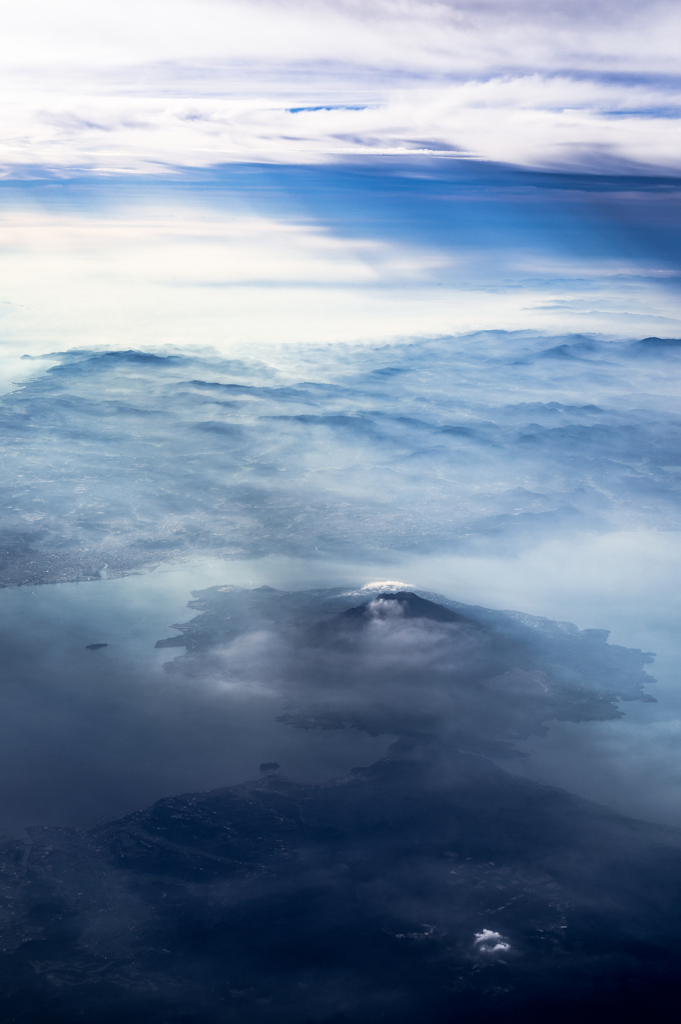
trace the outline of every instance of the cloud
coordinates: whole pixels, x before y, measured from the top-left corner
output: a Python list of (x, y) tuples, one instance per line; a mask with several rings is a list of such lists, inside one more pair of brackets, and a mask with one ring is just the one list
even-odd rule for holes
[(678, 29), (678, 9), (671, 3), (621, 5), (615, 18), (610, 6), (508, 4), (377, 3), (220, 3), (204, 0), (199, 5), (177, 0), (170, 5), (148, 0), (141, 5), (101, 4), (95, 17), (80, 1), (61, 6), (59, 18), (43, 3), (26, 4), (9, 19), (4, 37), (5, 59), (12, 97), (3, 108), (2, 158), (9, 173), (30, 173), (31, 166), (71, 172), (150, 172), (179, 165), (204, 167), (231, 161), (324, 162), (347, 158), (431, 152), (538, 167), (579, 168), (594, 172), (653, 168), (679, 172), (674, 126), (681, 110), (674, 44)]
[(191, 60), (210, 64), (226, 59), (254, 60), (334, 61), (392, 69), (446, 71), (515, 65), (573, 66), (602, 70), (608, 63), (631, 69), (674, 73), (676, 69), (672, 36), (679, 14), (672, 2), (644, 4), (636, 0), (620, 5), (614, 15), (610, 3), (537, 4), (531, 0), (509, 7), (501, 0), (484, 3), (397, 3), (392, 0), (377, 0), (369, 5), (333, 0), (253, 3), (175, 0), (168, 5), (149, 0), (135, 6), (129, 1), (106, 5), (96, 13), (80, 0), (64, 3), (58, 18), (50, 5), (32, 1), (8, 17), (5, 44), (13, 67), (30, 60), (46, 65), (99, 63), (110, 66), (151, 62)]
[[(386, 244), (378, 239), (338, 237), (320, 224), (302, 221), (298, 223), (256, 216), (221, 215), (199, 208), (174, 207), (163, 209), (150, 207), (109, 218), (103, 217), (45, 215), (35, 212), (7, 214), (2, 218), (5, 252), (15, 259), (25, 253), (34, 265), (54, 255), (61, 260), (67, 251), (83, 282), (89, 261), (97, 257), (94, 282), (109, 268), (118, 275), (126, 274), (126, 287), (132, 287), (136, 279), (147, 277), (146, 283), (173, 287), (226, 288), (252, 284), (334, 286), (377, 284), (406, 278), (411, 281), (451, 262), (444, 254)], [(151, 281), (144, 272), (149, 266), (153, 267)]]
[(511, 948), (510, 943), (498, 932), (486, 928), (475, 934), (474, 945), (477, 946), (480, 952), (486, 954), (494, 954), (509, 951)]
[(3, 302), (0, 306), (5, 357), (100, 344), (111, 348), (154, 347), (163, 341), (185, 347), (212, 346), (225, 353), (251, 353), (254, 343), (271, 350), (285, 343), (384, 341), (394, 336), (455, 334), (484, 329), (534, 329), (549, 334), (589, 329), (629, 335), (633, 324), (641, 336), (661, 334), (660, 325), (681, 326), (674, 244), (678, 221), (678, 198), (673, 191), (636, 185), (632, 196), (621, 198), (622, 182), (605, 182), (595, 196), (588, 175), (567, 179), (516, 177), (507, 170), (482, 183), (474, 176), (404, 178), (402, 173), (366, 176), (356, 169), (339, 174), (258, 170), (236, 180), (219, 175), (206, 192), (198, 183), (150, 184), (155, 200), (146, 206), (144, 190), (92, 185), (91, 208), (80, 186), (40, 183), (34, 187), (6, 183), (8, 202), (2, 221), (5, 243), (0, 255)]
[[(181, 166), (199, 168), (234, 162), (319, 163), (390, 156), (497, 161), (527, 167), (606, 173), (678, 173), (680, 168), (674, 139), (681, 106), (681, 93), (671, 84), (604, 82), (537, 71), (529, 74), (510, 73), (459, 82), (384, 86), (378, 96), (369, 83), (358, 107), (354, 95), (344, 104), (292, 109), (290, 95), (283, 99), (271, 94), (256, 98), (193, 95), (190, 99), (169, 99), (161, 88), (162, 95), (80, 96), (28, 95), (4, 108), (1, 155), (7, 173), (20, 175), (39, 165), (48, 170), (155, 173)], [(324, 82), (318, 81), (316, 99), (323, 99)]]

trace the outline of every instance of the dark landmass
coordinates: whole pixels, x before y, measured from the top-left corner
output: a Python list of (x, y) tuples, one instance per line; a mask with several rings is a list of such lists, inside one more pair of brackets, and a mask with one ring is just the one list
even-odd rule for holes
[(178, 628), (191, 643), (166, 668), (179, 677), (210, 677), (247, 688), (251, 680), (278, 688), (285, 708), (281, 728), (353, 729), (398, 734), (386, 757), (321, 785), (288, 779), (275, 762), (262, 762), (260, 780), (209, 792), (172, 797), (116, 820), (76, 828), (30, 827), (28, 843), (6, 839), (0, 848), (0, 956), (4, 981), (3, 1024), (422, 1024), (487, 1024), (498, 1015), (511, 1024), (640, 1021), (666, 1016), (676, 1004), (681, 933), (681, 830), (633, 820), (566, 792), (508, 774), (484, 754), (514, 756), (517, 742), (557, 716), (586, 721), (617, 716), (619, 699), (645, 699), (649, 654), (608, 644), (606, 631), (465, 605), (423, 592), (337, 589), (295, 592), (222, 586), (196, 593), (191, 604), (200, 614)]
[(86, 645), (86, 649), (91, 650), (96, 650), (107, 647), (109, 645), (106, 643), (95, 643)]
[(515, 1024), (551, 1021), (647, 1020), (676, 1006), (681, 932), (681, 831), (631, 820), (570, 794), (509, 775), (482, 757), (402, 745), (376, 764), (324, 785), (300, 785), (276, 773), (237, 787), (168, 799), (119, 820), (81, 829), (33, 828), (29, 846), (7, 840), (2, 849), (4, 1021), (49, 1024), (247, 1023), (332, 1024), (487, 1022), (499, 1015)]
[(186, 647), (190, 646), (191, 642), (188, 638), (181, 634), (181, 635), (163, 639), (160, 640), (155, 643), (155, 648), (160, 648)]
[(412, 592), (387, 592), (377, 594), (371, 602), (366, 602), (358, 606), (348, 609), (343, 614), (344, 619), (364, 623), (370, 620), (376, 609), (376, 602), (386, 604), (384, 611), (389, 611), (389, 602), (394, 603), (394, 610), (407, 619), (414, 619), (423, 618), (439, 622), (461, 623), (467, 621), (465, 616), (431, 600), (425, 599)]

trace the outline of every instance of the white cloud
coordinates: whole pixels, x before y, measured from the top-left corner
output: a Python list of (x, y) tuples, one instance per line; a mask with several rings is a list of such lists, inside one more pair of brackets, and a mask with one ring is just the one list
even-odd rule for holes
[(436, 268), (451, 264), (452, 259), (444, 254), (362, 238), (340, 238), (310, 222), (288, 222), (260, 216), (226, 215), (199, 209), (146, 207), (144, 211), (128, 210), (109, 217), (62, 216), (37, 212), (10, 213), (1, 218), (4, 252), (38, 257), (68, 251), (72, 258), (83, 261), (83, 271), (94, 258), (98, 265), (95, 274), (113, 270), (114, 263), (133, 280), (143, 273), (160, 283), (213, 286), (254, 283), (375, 284), (407, 278), (412, 282)]
[(388, 591), (393, 591), (408, 590), (412, 585), (404, 582), (392, 580), (387, 580), (385, 581), (377, 581), (368, 583), (361, 587), (361, 591), (378, 590), (387, 592)]
[(374, 67), (450, 73), (504, 67), (574, 67), (602, 71), (606, 65), (628, 70), (677, 73), (679, 9), (671, 0), (648, 3), (635, 0), (614, 7), (608, 2), (514, 3), (511, 8), (504, 0), (449, 2), (422, 0), (287, 0), (115, 0), (106, 0), (95, 6), (82, 0), (66, 0), (57, 6), (41, 0), (30, 0), (8, 8), (3, 20), (3, 65), (108, 66), (159, 61), (334, 61)]
[(677, 125), (681, 99), (676, 72), (681, 13), (677, 5), (629, 3), (614, 13), (610, 4), (459, 4), (416, 2), (335, 2), (243, 3), (212, 0), (148, 0), (91, 5), (73, 1), (57, 6), (36, 2), (13, 6), (4, 25), (0, 51), (4, 69), (0, 160), (10, 171), (27, 166), (115, 171), (156, 171), (176, 165), (204, 166), (243, 160), (319, 162), (355, 155), (421, 152), (448, 147), (473, 157), (544, 167), (576, 167), (597, 170), (638, 163), (676, 171), (680, 166)]
[[(254, 344), (372, 340), (400, 336), (456, 333), (498, 327), (555, 331), (593, 329), (614, 333), (676, 331), (681, 323), (678, 296), (652, 273), (637, 273), (625, 260), (612, 264), (527, 259), (519, 267), (516, 253), (495, 249), (494, 267), (487, 266), (487, 256), (453, 246), (441, 249), (370, 237), (371, 224), (360, 224), (356, 237), (343, 237), (303, 217), (293, 220), (179, 203), (173, 207), (119, 206), (90, 215), (42, 210), (36, 206), (10, 209), (0, 219), (0, 312), (5, 360), (13, 351), (38, 353), (75, 345), (152, 345), (164, 343), (212, 345), (222, 351), (251, 350)], [(522, 287), (506, 287), (502, 279), (521, 282)], [(579, 300), (581, 287), (586, 287), (587, 299)]]
[(507, 952), (511, 947), (510, 943), (498, 932), (488, 929), (484, 929), (480, 932), (475, 934), (474, 945), (477, 946), (479, 952), (487, 954), (493, 954)]
[[(318, 162), (357, 156), (432, 154), (494, 160), (550, 168), (615, 169), (625, 164), (647, 164), (671, 171), (679, 169), (678, 118), (650, 114), (668, 106), (681, 111), (681, 89), (661, 91), (648, 86), (603, 84), (535, 73), (526, 75), (383, 89), (379, 98), (364, 95), (360, 110), (332, 104), (321, 109), (298, 109), (295, 104), (300, 101), (293, 88), (287, 96), (116, 95), (26, 92), (3, 104), (0, 161), (9, 169), (39, 165), (54, 169), (75, 167), (109, 173), (117, 171), (170, 171), (176, 164), (197, 167), (252, 160)], [(326, 104), (324, 82), (318, 81), (318, 101)]]

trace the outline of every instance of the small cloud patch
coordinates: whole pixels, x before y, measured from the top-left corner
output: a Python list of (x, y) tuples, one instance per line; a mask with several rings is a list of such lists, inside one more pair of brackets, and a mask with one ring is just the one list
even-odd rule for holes
[(487, 929), (483, 929), (482, 931), (475, 934), (474, 944), (480, 952), (487, 954), (496, 954), (506, 952), (510, 950), (511, 946), (507, 939), (498, 932)]

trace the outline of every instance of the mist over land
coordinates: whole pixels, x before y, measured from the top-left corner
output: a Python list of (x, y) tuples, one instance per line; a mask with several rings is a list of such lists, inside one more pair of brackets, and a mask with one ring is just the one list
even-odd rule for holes
[(110, 577), (169, 557), (204, 551), (234, 559), (276, 554), (343, 560), (390, 559), (390, 552), (516, 552), (550, 538), (636, 529), (678, 530), (681, 523), (679, 445), (681, 423), (674, 397), (681, 371), (681, 341), (655, 338), (615, 341), (587, 335), (547, 337), (533, 333), (486, 332), (459, 338), (440, 338), (379, 347), (284, 351), (275, 363), (129, 351), (63, 353), (4, 400), (1, 580), (8, 585), (97, 578), (103, 566)]

